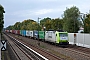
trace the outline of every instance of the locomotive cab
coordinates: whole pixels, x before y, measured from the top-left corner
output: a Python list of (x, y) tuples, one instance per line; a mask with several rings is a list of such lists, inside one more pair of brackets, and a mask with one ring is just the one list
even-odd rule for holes
[(60, 32), (56, 31), (56, 43), (58, 43), (60, 45), (68, 45), (69, 44), (68, 39), (69, 41), (68, 37), (68, 33), (66, 32)]

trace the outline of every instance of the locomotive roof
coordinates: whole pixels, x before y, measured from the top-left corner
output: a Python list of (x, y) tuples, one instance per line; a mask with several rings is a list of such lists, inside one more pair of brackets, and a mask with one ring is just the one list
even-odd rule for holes
[(60, 29), (59, 30), (55, 30), (51, 29), (47, 31), (53, 31), (64, 32), (64, 31)]

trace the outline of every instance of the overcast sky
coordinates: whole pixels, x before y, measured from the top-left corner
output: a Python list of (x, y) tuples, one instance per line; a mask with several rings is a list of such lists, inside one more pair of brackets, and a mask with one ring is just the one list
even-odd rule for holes
[(90, 8), (90, 0), (0, 0), (0, 4), (4, 7), (5, 10), (4, 19), (5, 22), (4, 27), (6, 27), (10, 25), (13, 25), (17, 22), (21, 22), (26, 19), (32, 19), (36, 21), (37, 21), (37, 18), (40, 17), (42, 19), (47, 17), (54, 18), (61, 18), (61, 16), (66, 9), (66, 7), (71, 8), (69, 7), (75, 6), (79, 8), (80, 12), (84, 13), (89, 12)]

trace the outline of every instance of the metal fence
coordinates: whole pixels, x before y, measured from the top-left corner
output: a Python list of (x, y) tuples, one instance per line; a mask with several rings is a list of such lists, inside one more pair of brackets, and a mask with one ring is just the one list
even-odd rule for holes
[[(79, 46), (87, 47), (90, 48), (90, 34), (78, 33), (69, 33), (68, 37), (69, 35), (69, 40), (70, 44), (75, 44)], [(75, 34), (76, 34), (76, 35), (75, 36)]]

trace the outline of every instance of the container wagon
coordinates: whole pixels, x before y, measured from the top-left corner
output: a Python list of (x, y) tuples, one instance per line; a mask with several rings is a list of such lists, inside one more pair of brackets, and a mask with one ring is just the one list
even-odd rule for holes
[(12, 30), (10, 30), (10, 33), (12, 33)]
[(26, 36), (26, 30), (23, 30), (22, 33), (23, 36)]
[(17, 35), (20, 35), (20, 30), (17, 30)]
[(34, 30), (36, 31), (33, 31), (33, 35), (34, 39), (38, 39), (38, 31)]
[(45, 40), (45, 31), (39, 31), (39, 39), (43, 41)]
[(26, 30), (26, 37), (30, 37), (30, 31), (28, 30)]
[(34, 38), (34, 36), (33, 31), (29, 31), (30, 35), (30, 38)]
[(12, 30), (13, 35), (14, 34), (14, 30)]
[(23, 31), (23, 30), (20, 30), (20, 34), (22, 37)]

